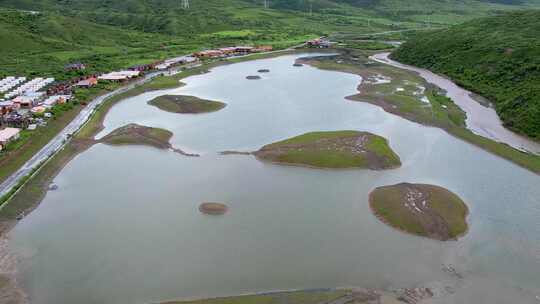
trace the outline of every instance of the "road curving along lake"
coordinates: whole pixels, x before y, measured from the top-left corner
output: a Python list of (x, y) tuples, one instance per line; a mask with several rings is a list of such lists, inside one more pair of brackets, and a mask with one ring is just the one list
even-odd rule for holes
[(527, 138), (516, 133), (504, 127), (499, 117), (494, 108), (482, 104), (473, 98), (473, 94), (469, 91), (460, 87), (449, 79), (445, 77), (438, 75), (428, 70), (400, 63), (389, 58), (390, 53), (386, 52), (373, 55), (371, 58), (379, 62), (391, 65), (398, 68), (416, 72), (428, 82), (434, 84), (447, 92), (447, 96), (453, 100), (467, 115), (466, 123), (468, 128), (475, 133), (498, 142), (505, 143), (515, 148), (540, 155), (540, 143)]
[[(429, 287), (435, 291), (438, 303), (536, 303), (540, 279), (540, 209), (538, 205), (540, 176), (453, 137), (442, 130), (417, 124), (388, 113), (371, 104), (348, 101), (345, 97), (354, 94), (360, 78), (352, 74), (320, 70), (307, 65), (300, 68), (292, 66), (299, 54), (215, 67), (208, 73), (183, 79), (186, 85), (180, 88), (147, 93), (127, 99), (115, 105), (106, 116), (100, 138), (119, 128), (132, 123), (173, 132), (169, 141), (173, 148), (196, 153), (201, 157), (186, 157), (169, 150), (137, 145), (115, 146), (96, 144), (70, 161), (54, 180), (59, 189), (47, 193), (42, 203), (9, 233), (11, 250), (19, 256), (19, 281), (34, 304), (73, 303), (156, 303), (178, 299), (223, 296), (263, 291), (346, 286), (357, 286), (375, 289)], [(391, 170), (318, 170), (261, 162), (251, 155), (220, 155), (219, 151), (254, 151), (267, 144), (309, 132), (355, 130), (379, 135), (387, 139), (391, 148), (400, 158), (402, 165)], [(405, 182), (438, 185), (458, 195), (469, 206), (468, 233), (454, 242), (442, 242), (403, 233), (379, 221), (369, 210), (369, 193), (377, 187)], [(187, 95), (227, 103), (220, 111), (195, 115), (181, 115), (150, 106), (147, 102), (161, 95)], [(199, 211), (200, 202), (225, 202), (230, 212), (222, 216), (209, 216)], [(244, 79), (260, 69), (272, 70), (257, 81)]]

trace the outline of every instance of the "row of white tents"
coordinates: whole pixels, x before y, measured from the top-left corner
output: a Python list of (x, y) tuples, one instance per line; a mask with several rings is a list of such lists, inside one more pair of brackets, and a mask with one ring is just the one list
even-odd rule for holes
[[(1, 87), (0, 88), (0, 93), (9, 92), (4, 95), (4, 98), (9, 99), (17, 96), (24, 95), (28, 93), (32, 93), (37, 92), (48, 85), (54, 82), (55, 78), (36, 78), (31, 80), (27, 82), (25, 77), (17, 77), (19, 78), (12, 77), (8, 77), (2, 80), (2, 81), (6, 80), (6, 85)], [(1, 89), (4, 88), (4, 90)]]

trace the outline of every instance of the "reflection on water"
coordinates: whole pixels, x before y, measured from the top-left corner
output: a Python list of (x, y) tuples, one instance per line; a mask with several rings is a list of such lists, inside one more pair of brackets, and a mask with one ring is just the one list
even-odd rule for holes
[[(148, 303), (168, 299), (227, 295), (266, 290), (341, 286), (388, 287), (439, 286), (444, 300), (459, 303), (483, 303), (489, 297), (499, 300), (511, 298), (520, 303), (534, 303), (534, 290), (540, 281), (540, 220), (540, 177), (450, 136), (438, 129), (421, 126), (389, 114), (372, 105), (348, 101), (343, 98), (353, 93), (360, 79), (354, 75), (314, 69), (308, 66), (293, 69), (294, 55), (214, 68), (211, 73), (188, 78), (184, 88), (136, 96), (116, 105), (106, 118), (103, 134), (130, 122), (169, 129), (174, 132), (173, 145), (186, 151), (201, 153), (201, 158), (184, 157), (173, 152), (138, 146), (115, 147), (96, 145), (70, 162), (55, 180), (60, 189), (48, 193), (43, 203), (11, 232), (12, 244), (22, 258), (21, 281), (34, 303)], [(277, 166), (260, 162), (249, 156), (221, 156), (217, 152), (224, 150), (253, 150), (267, 143), (309, 131), (341, 129), (364, 130), (387, 137), (404, 164), (400, 169), (386, 171), (352, 170), (336, 171)], [(442, 243), (401, 233), (381, 223), (370, 213), (366, 197), (374, 187), (403, 181), (438, 184), (455, 192), (470, 205), (470, 232), (457, 242)], [(182, 115), (164, 112), (147, 105), (147, 101), (158, 95), (172, 93), (193, 95), (229, 103), (222, 111), (201, 115)], [(202, 201), (225, 202), (231, 209), (224, 217), (213, 217), (200, 214), (197, 208)], [(263, 67), (272, 70), (259, 81), (249, 81), (244, 78)], [(453, 265), (463, 278), (442, 271), (443, 265)]]

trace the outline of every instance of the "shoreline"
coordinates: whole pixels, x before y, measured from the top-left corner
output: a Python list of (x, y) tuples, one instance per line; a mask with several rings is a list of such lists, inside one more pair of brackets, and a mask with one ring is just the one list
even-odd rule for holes
[[(210, 62), (182, 72), (170, 75), (161, 74), (165, 83), (159, 83), (159, 71), (150, 79), (130, 88), (124, 87), (119, 88), (120, 92), (108, 97), (100, 96), (91, 102), (96, 102), (100, 97), (105, 99), (93, 109), (88, 118), (58, 150), (37, 167), (24, 183), (0, 206), (0, 241), (9, 241), (9, 233), (23, 217), (29, 214), (39, 206), (47, 194), (49, 185), (69, 162), (92, 146), (96, 135), (104, 128), (103, 123), (107, 114), (114, 105), (128, 98), (148, 92), (176, 88), (183, 85), (180, 80), (194, 75), (208, 73), (212, 68), (222, 65), (246, 61), (269, 58), (301, 52), (303, 50), (285, 50), (264, 54), (257, 54), (236, 58), (229, 58), (235, 60), (225, 60)], [(16, 304), (28, 304), (27, 295), (22, 287), (15, 278), (15, 273), (6, 278), (11, 283), (6, 293), (0, 288), (0, 298), (14, 291), (20, 293), (20, 298), (16, 299)], [(195, 156), (180, 150), (181, 152), (171, 146), (171, 151), (191, 157)], [(172, 83), (166, 83), (168, 79)]]
[[(520, 167), (525, 169), (535, 174), (540, 175), (540, 155), (520, 150), (513, 147), (507, 144), (495, 141), (491, 139), (474, 133), (466, 127), (454, 126), (449, 126), (442, 123), (430, 122), (425, 121), (411, 113), (405, 113), (396, 108), (393, 104), (382, 99), (376, 100), (371, 100), (367, 98), (362, 98), (362, 92), (361, 88), (366, 85), (374, 85), (372, 84), (366, 84), (365, 79), (371, 73), (361, 71), (365, 69), (360, 66), (353, 66), (349, 64), (344, 64), (339, 66), (323, 67), (317, 63), (322, 63), (318, 58), (310, 60), (303, 60), (302, 62), (316, 68), (324, 70), (333, 70), (360, 76), (362, 79), (361, 83), (357, 86), (357, 93), (346, 97), (344, 99), (355, 102), (365, 102), (381, 108), (386, 112), (395, 115), (412, 122), (429, 127), (435, 127), (441, 129), (450, 135), (465, 142), (473, 145), (493, 155), (500, 157), (509, 161)], [(379, 64), (410, 73), (415, 73), (415, 72), (382, 63)], [(342, 55), (348, 51), (342, 49), (340, 55)]]
[[(498, 143), (506, 144), (518, 150), (523, 150), (528, 153), (540, 155), (540, 143), (530, 138), (516, 132), (504, 126), (498, 114), (493, 107), (489, 107), (477, 100), (479, 97), (485, 99), (485, 102), (492, 104), (489, 100), (482, 96), (460, 86), (453, 80), (446, 75), (441, 75), (426, 69), (401, 63), (390, 58), (390, 52), (383, 52), (372, 55), (369, 58), (380, 63), (392, 66), (396, 68), (410, 71), (416, 73), (428, 83), (435, 85), (446, 91), (446, 95), (467, 114), (480, 110), (484, 111), (475, 115), (467, 115), (467, 129), (475, 134), (494, 141)], [(495, 119), (493, 126), (483, 125), (484, 120), (478, 119), (482, 116), (483, 119), (487, 116)], [(517, 147), (518, 142), (529, 147), (529, 149), (523, 146)], [(446, 88), (442, 86), (441, 79), (446, 82)], [(462, 100), (456, 95), (465, 95), (461, 97), (470, 100)], [(477, 98), (473, 98), (473, 94), (477, 96)], [(494, 128), (488, 130), (487, 127)], [(510, 141), (515, 141), (513, 145)], [(455, 90), (457, 92), (450, 93)], [(438, 81), (436, 77), (440, 78)]]

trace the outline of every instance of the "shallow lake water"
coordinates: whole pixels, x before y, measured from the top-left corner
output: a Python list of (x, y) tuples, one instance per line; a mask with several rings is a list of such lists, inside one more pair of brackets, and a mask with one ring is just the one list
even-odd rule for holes
[[(422, 126), (389, 114), (371, 104), (347, 101), (344, 97), (353, 94), (360, 80), (356, 75), (291, 66), (298, 54), (217, 67), (207, 74), (190, 77), (184, 80), (187, 85), (178, 89), (148, 93), (125, 100), (112, 108), (104, 121), (105, 129), (98, 137), (128, 123), (165, 128), (175, 133), (171, 141), (176, 148), (202, 154), (199, 158), (186, 157), (176, 153), (143, 146), (114, 147), (98, 144), (76, 157), (54, 180), (60, 189), (48, 193), (41, 205), (10, 232), (11, 247), (20, 257), (20, 281), (34, 303), (153, 303), (171, 299), (220, 296), (272, 290), (346, 286), (381, 288), (427, 286), (436, 287), (442, 297), (434, 301), (444, 303), (537, 303), (535, 297), (540, 294), (540, 177), (511, 163), (448, 135), (439, 129)], [(319, 170), (262, 163), (250, 156), (222, 156), (217, 153), (224, 150), (253, 151), (265, 144), (309, 131), (342, 129), (369, 131), (386, 137), (402, 160), (402, 168), (385, 171), (355, 170)], [(461, 196), (470, 206), (470, 232), (457, 242), (440, 242), (401, 233), (378, 221), (369, 211), (368, 194), (374, 187), (402, 182), (431, 183), (445, 187)], [(228, 104), (224, 110), (209, 114), (187, 115), (167, 113), (145, 103), (162, 94), (184, 94), (223, 101)], [(228, 203), (229, 213), (216, 217), (200, 214), (197, 207), (203, 200)], [(271, 69), (261, 80), (245, 80), (262, 68)], [(442, 270), (444, 265), (452, 265), (464, 278), (459, 278)]]

